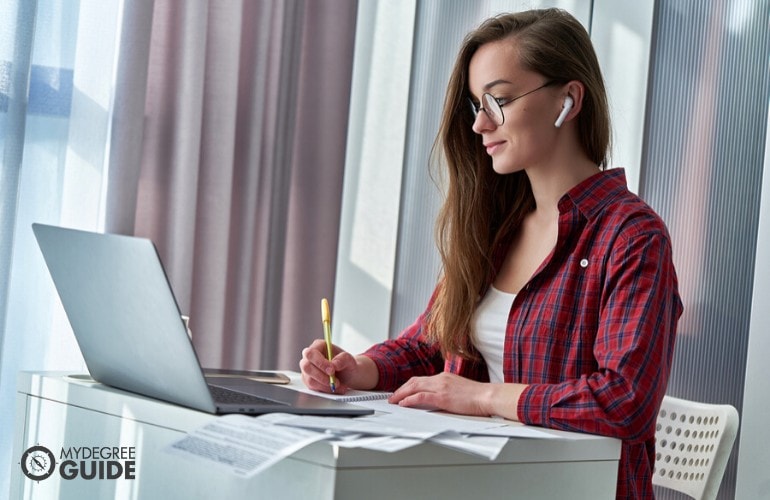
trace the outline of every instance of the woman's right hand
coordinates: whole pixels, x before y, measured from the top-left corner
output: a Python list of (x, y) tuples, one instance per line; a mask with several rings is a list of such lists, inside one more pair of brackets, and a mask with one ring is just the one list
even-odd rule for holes
[(376, 386), (379, 376), (378, 369), (371, 359), (362, 355), (354, 356), (335, 345), (332, 346), (333, 358), (330, 362), (327, 358), (326, 343), (321, 339), (317, 339), (309, 346), (302, 350), (302, 358), (299, 363), (303, 382), (310, 389), (322, 392), (331, 392), (329, 376), (334, 376), (336, 384), (336, 393), (344, 394), (349, 389), (369, 390)]

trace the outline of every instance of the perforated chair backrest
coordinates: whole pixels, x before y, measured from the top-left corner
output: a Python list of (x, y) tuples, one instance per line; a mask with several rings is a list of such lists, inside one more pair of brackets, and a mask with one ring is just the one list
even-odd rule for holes
[(665, 396), (658, 416), (656, 428), (656, 456), (653, 484), (682, 492), (698, 500), (716, 498), (727, 462), (737, 433), (739, 418), (737, 410), (732, 405), (718, 405), (701, 403)]

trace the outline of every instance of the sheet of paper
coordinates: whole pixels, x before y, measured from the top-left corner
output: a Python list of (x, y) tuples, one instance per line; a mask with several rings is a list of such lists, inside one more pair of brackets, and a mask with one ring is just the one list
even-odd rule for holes
[(452, 449), (484, 457), (490, 460), (494, 460), (499, 454), (508, 442), (508, 438), (504, 437), (484, 436), (470, 436), (451, 433), (433, 437), (429, 441)]
[(360, 448), (391, 453), (412, 447), (420, 444), (424, 441), (419, 439), (402, 438), (387, 436), (362, 436), (355, 439), (349, 440), (333, 441), (338, 446), (344, 448)]
[(381, 436), (387, 436), (402, 437), (423, 440), (442, 432), (446, 429), (434, 428), (416, 424), (406, 425), (400, 421), (384, 418), (390, 415), (383, 415), (372, 420), (365, 418), (357, 418), (353, 419), (337, 417), (307, 416), (299, 416), (279, 422), (282, 425), (302, 429), (309, 429), (319, 431), (343, 432), (367, 434)]
[[(517, 422), (504, 419), (500, 417), (473, 417), (436, 412), (429, 412), (402, 407), (384, 402), (367, 402), (366, 406), (376, 410), (377, 414), (365, 418), (370, 419), (379, 419), (383, 417), (379, 413), (391, 413), (399, 414), (398, 418), (391, 416), (386, 419), (403, 418), (409, 421), (418, 419), (425, 424), (442, 427), (448, 430), (470, 435), (520, 438), (559, 439), (557, 435), (548, 432), (544, 430)], [(415, 412), (420, 412), (420, 415), (415, 415)]]
[(272, 423), (285, 417), (274, 413), (267, 418), (258, 418), (242, 415), (230, 415), (216, 418), (169, 445), (164, 451), (185, 456), (191, 459), (207, 462), (228, 468), (233, 475), (248, 477), (255, 475), (302, 448), (314, 442), (329, 438), (330, 434), (303, 429), (285, 427)]
[(504, 437), (550, 439), (559, 439), (559, 437), (557, 436), (530, 426), (522, 425), (524, 424), (514, 425), (509, 423), (499, 427), (490, 428), (476, 432), (475, 435), (492, 436)]
[(397, 407), (400, 409), (391, 413), (364, 417), (360, 419), (375, 425), (380, 425), (384, 423), (393, 427), (419, 428), (431, 432), (435, 435), (447, 432), (454, 432), (468, 434), (480, 434), (484, 431), (504, 426), (506, 425), (505, 421), (489, 419), (472, 419), (445, 413), (441, 413)]

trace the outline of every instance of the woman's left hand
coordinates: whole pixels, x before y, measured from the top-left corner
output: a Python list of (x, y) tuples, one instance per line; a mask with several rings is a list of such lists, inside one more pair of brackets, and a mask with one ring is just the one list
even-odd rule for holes
[(437, 375), (425, 377), (413, 377), (403, 385), (389, 398), (389, 402), (403, 406), (427, 409), (438, 409), (457, 414), (481, 416), (490, 416), (495, 415), (517, 420), (516, 411), (518, 398), (525, 386), (520, 384), (494, 384), (478, 382), (453, 374), (445, 372)]

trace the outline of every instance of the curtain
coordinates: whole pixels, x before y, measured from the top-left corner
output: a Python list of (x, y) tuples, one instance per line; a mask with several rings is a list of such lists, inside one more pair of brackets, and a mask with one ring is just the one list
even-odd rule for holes
[[(76, 2), (5, 0), (0, 3), (0, 143), (2, 150), (0, 220), (0, 394), (0, 491), (8, 491), (9, 472), (19, 459), (10, 455), (14, 422), (16, 373), (20, 370), (86, 370), (29, 226), (38, 221), (99, 231), (104, 221), (104, 189), (110, 149), (119, 147), (119, 137), (110, 135), (120, 129), (118, 121), (131, 122), (132, 114), (114, 113), (114, 89), (117, 84), (115, 50), (121, 28), (118, 2)], [(129, 25), (133, 16), (127, 15), (122, 26), (142, 38), (142, 27)], [(142, 124), (142, 107), (132, 116)], [(137, 2), (133, 9), (141, 10), (143, 4)]]
[(337, 0), (329, 2), (306, 1), (216, 2), (156, 2), (150, 55), (142, 164), (137, 197), (135, 233), (155, 240), (183, 314), (189, 315), (193, 340), (203, 366), (260, 369), (296, 369), (302, 348), (320, 335), (320, 298), (333, 294), (356, 13), (355, 1)]
[(27, 101), (27, 92), (36, 7), (36, 2), (13, 2), (0, 5), (0, 48), (2, 56), (0, 63), (0, 150), (2, 154), (2, 165), (0, 175), (0, 322), (5, 323), (10, 273), (10, 263), (12, 254), (24, 135)]

